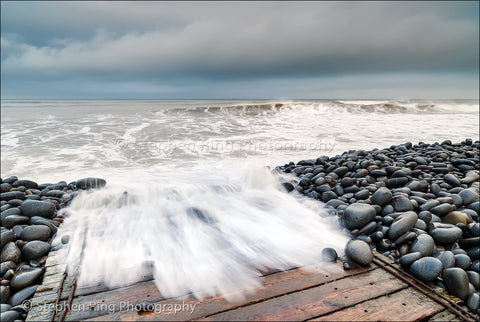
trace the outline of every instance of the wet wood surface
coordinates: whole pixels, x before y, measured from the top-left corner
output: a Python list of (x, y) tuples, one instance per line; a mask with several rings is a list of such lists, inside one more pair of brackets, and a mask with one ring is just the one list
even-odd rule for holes
[[(230, 295), (238, 299), (230, 302), (224, 296), (211, 296), (199, 300), (189, 294), (173, 298), (165, 298), (158, 289), (151, 277), (145, 276), (135, 284), (110, 290), (102, 285), (86, 288), (78, 288), (65, 320), (144, 321), (200, 320), (217, 321), (273, 320), (282, 321), (288, 320), (341, 321), (451, 321), (459, 320), (441, 305), (418, 292), (386, 271), (373, 264), (367, 267), (354, 266), (349, 270), (344, 270), (341, 261), (334, 263), (318, 263), (285, 271), (265, 271), (258, 276), (261, 286), (239, 291)], [(49, 320), (51, 316), (65, 268), (61, 259), (66, 254), (61, 251), (51, 252), (46, 265), (46, 273), (42, 284), (32, 300), (32, 306), (27, 321)], [(73, 273), (66, 278), (56, 318), (60, 316), (61, 310), (66, 303), (73, 280)], [(153, 312), (138, 312), (138, 305), (142, 303), (149, 305)]]

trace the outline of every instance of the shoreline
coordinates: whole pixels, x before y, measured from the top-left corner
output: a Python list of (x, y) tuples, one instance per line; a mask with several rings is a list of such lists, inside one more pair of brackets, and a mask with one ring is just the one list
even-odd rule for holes
[[(344, 227), (348, 229), (353, 240), (346, 245), (345, 269), (352, 263), (370, 265), (371, 248), (400, 263), (404, 269), (422, 281), (436, 283), (464, 301), (472, 312), (478, 314), (479, 268), (479, 203), (478, 199), (479, 161), (478, 157), (480, 142), (468, 139), (457, 144), (447, 141), (431, 144), (420, 143), (415, 145), (407, 143), (381, 149), (349, 151), (333, 157), (324, 156), (276, 167), (275, 171), (295, 174), (298, 180), (282, 183), (287, 191), (301, 194), (324, 202), (332, 215), (336, 215)], [(2, 319), (25, 319), (29, 311), (21, 307), (21, 303), (32, 296), (43, 277), (43, 266), (50, 250), (50, 244), (63, 219), (57, 212), (68, 205), (77, 191), (101, 187), (106, 184), (105, 180), (97, 178), (84, 178), (71, 183), (61, 182), (56, 184), (40, 185), (32, 181), (9, 177), (2, 180), (1, 214), (2, 224)], [(325, 256), (332, 258), (337, 256), (328, 249)]]

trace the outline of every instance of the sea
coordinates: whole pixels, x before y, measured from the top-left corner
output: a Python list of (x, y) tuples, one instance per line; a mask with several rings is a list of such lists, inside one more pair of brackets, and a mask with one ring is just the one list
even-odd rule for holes
[(66, 218), (54, 244), (67, 234), (71, 237), (66, 263), (80, 271), (80, 285), (106, 284), (112, 287), (132, 283), (144, 276), (151, 274), (163, 296), (178, 296), (191, 293), (198, 298), (220, 294), (233, 301), (260, 286), (258, 276), (262, 270), (301, 267), (321, 260), (321, 249), (332, 246), (341, 256), (348, 235), (322, 203), (283, 191), (280, 183), (293, 177), (271, 173), (275, 166), (326, 155), (334, 156), (348, 150), (383, 148), (407, 142), (460, 142), (466, 138), (479, 139), (479, 100), (1, 100), (1, 177), (15, 176), (41, 183), (71, 182), (84, 177), (101, 177), (108, 182), (104, 188), (79, 194), (67, 209), (61, 211)]

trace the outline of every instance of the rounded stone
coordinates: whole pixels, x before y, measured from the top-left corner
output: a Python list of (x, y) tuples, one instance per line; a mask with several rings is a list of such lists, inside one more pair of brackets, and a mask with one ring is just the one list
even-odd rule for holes
[(10, 297), (10, 287), (8, 286), (1, 285), (0, 288), (0, 299), (2, 304), (7, 302)]
[(410, 211), (414, 209), (413, 205), (408, 198), (402, 197), (398, 198), (395, 198), (393, 201), (393, 206), (395, 210), (395, 211), (402, 212)]
[(448, 290), (454, 295), (458, 297), (463, 300), (467, 299), (469, 291), (469, 280), (466, 272), (462, 269), (457, 267), (449, 268), (443, 270), (442, 276), (444, 283)]
[(433, 239), (430, 235), (426, 234), (419, 234), (413, 241), (410, 247), (410, 251), (413, 252), (419, 252), (424, 256), (428, 256), (432, 255), (435, 249), (435, 244)]
[(461, 183), (459, 179), (453, 174), (449, 174), (451, 173), (447, 174), (443, 178), (445, 182), (446, 182), (452, 186), (457, 187), (461, 185)]
[(479, 294), (474, 292), (475, 293), (471, 293), (468, 298), (466, 303), (468, 308), (472, 311), (476, 313), (479, 308), (480, 297)]
[(419, 252), (414, 252), (412, 253), (406, 254), (402, 256), (399, 260), (399, 264), (400, 263), (402, 267), (406, 268), (410, 266), (413, 262), (423, 257), (423, 254)]
[(370, 205), (363, 203), (356, 203), (351, 205), (346, 208), (342, 217), (342, 221), (345, 227), (351, 230), (355, 229), (360, 228), (368, 223), (374, 219), (376, 214), (375, 208)]
[(417, 278), (424, 282), (428, 282), (432, 281), (438, 277), (439, 277), (443, 269), (442, 262), (436, 258), (432, 257), (424, 257), (417, 260), (411, 264), (410, 269), (411, 274)]
[(10, 305), (14, 306), (22, 304), (23, 302), (33, 296), (38, 286), (39, 285), (34, 285), (25, 288), (17, 292), (10, 297), (9, 301), (8, 301)]
[(5, 230), (1, 232), (1, 245), (0, 250), (8, 243), (14, 241), (15, 241), (16, 237), (15, 233), (11, 230)]
[(472, 263), (472, 262), (469, 256), (464, 254), (455, 254), (455, 266), (463, 269), (464, 270), (468, 270), (468, 269)]
[(449, 213), (442, 218), (442, 222), (451, 224), (456, 225), (457, 223), (461, 223), (465, 225), (466, 225), (472, 222), (472, 218), (467, 214), (459, 211), (454, 211)]
[(418, 218), (416, 213), (412, 211), (408, 211), (403, 213), (395, 219), (396, 220), (392, 223), (388, 233), (391, 240), (395, 240), (402, 235), (414, 227)]
[(450, 224), (438, 223), (433, 223), (433, 229), (429, 229), (429, 234), (432, 236), (436, 243), (443, 245), (447, 245), (456, 242), (461, 238), (463, 233), (461, 229), (455, 226)]
[(21, 254), (22, 252), (22, 258), (27, 261), (29, 261), (33, 259), (38, 259), (48, 254), (51, 245), (45, 242), (41, 241), (34, 240), (36, 241), (31, 241), (25, 244), (22, 249)]
[(7, 271), (11, 269), (15, 269), (16, 267), (16, 266), (15, 262), (11, 261), (5, 261), (0, 264), (0, 276), (3, 276)]
[(19, 318), (21, 314), (21, 312), (14, 310), (8, 310), (8, 311), (0, 313), (0, 320), (3, 322), (10, 322), (17, 321)]
[(15, 263), (20, 259), (21, 252), (19, 248), (16, 246), (14, 242), (8, 242), (4, 247), (1, 252), (1, 256), (0, 254), (2, 264), (4, 262), (6, 262), (11, 261)]
[(43, 269), (39, 268), (35, 268), (31, 270), (23, 270), (13, 276), (12, 280), (11, 278), (10, 286), (17, 289), (22, 289), (32, 284), (42, 275), (43, 271)]
[(76, 181), (75, 185), (80, 189), (84, 189), (86, 190), (94, 188), (100, 188), (106, 185), (106, 181), (104, 179), (98, 178), (89, 177), (87, 178), (83, 178)]
[(479, 193), (478, 189), (474, 188), (467, 188), (469, 189), (465, 189), (459, 192), (459, 194), (463, 201), (464, 205), (468, 205), (479, 200)]
[(358, 264), (363, 266), (367, 266), (371, 264), (373, 260), (373, 255), (372, 251), (367, 243), (361, 240), (355, 239), (349, 241), (346, 246), (345, 251), (346, 256), (354, 262)]
[(451, 205), (447, 203), (443, 203), (428, 210), (433, 214), (441, 217), (454, 210), (452, 206), (453, 205)]
[(370, 198), (372, 204), (383, 206), (387, 204), (391, 201), (392, 197), (392, 193), (389, 189), (385, 187), (380, 187)]
[(454, 267), (455, 265), (455, 255), (450, 251), (443, 251), (436, 255), (435, 258), (439, 259), (442, 263), (444, 269)]
[(48, 240), (51, 234), (51, 232), (50, 228), (44, 225), (32, 225), (24, 228), (20, 235), (20, 239), (27, 241), (37, 240), (46, 241)]
[(477, 290), (480, 289), (480, 276), (479, 272), (471, 271), (466, 271), (467, 275), (469, 279), (469, 281)]
[(10, 229), (17, 225), (20, 225), (28, 223), (30, 219), (28, 217), (19, 215), (12, 215), (7, 217), (2, 221), (2, 225), (7, 228)]
[(22, 186), (26, 188), (27, 189), (38, 189), (38, 184), (35, 182), (30, 180), (26, 180), (25, 179), (21, 180), (18, 180), (12, 183), (13, 188), (14, 187), (18, 187)]
[(17, 207), (13, 207), (15, 208), (12, 208), (5, 210), (1, 212), (0, 219), (3, 225), (3, 220), (7, 217), (13, 215), (21, 215), (21, 212), (19, 208)]
[(334, 248), (324, 248), (322, 251), (322, 257), (323, 261), (330, 262), (336, 262), (338, 255)]
[(22, 214), (29, 217), (38, 216), (46, 218), (51, 218), (54, 214), (56, 209), (54, 204), (49, 202), (40, 201), (34, 200), (26, 200), (20, 207)]

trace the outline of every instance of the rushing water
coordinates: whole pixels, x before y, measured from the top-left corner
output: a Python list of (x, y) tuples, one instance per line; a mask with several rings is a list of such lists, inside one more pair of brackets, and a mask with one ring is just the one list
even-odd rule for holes
[(160, 291), (167, 296), (181, 295), (191, 291), (198, 297), (216, 294), (243, 294), (232, 291), (257, 285), (258, 269), (301, 266), (318, 260), (322, 247), (332, 247), (341, 252), (346, 240), (334, 218), (328, 216), (321, 203), (284, 193), (279, 184), (280, 180), (265, 167), (326, 155), (332, 156), (347, 150), (380, 148), (411, 141), (437, 142), (447, 139), (458, 142), (468, 137), (478, 139), (479, 106), (477, 101), (215, 101), (1, 101), (1, 177), (12, 175), (41, 182), (73, 181), (90, 175), (107, 179), (107, 187), (79, 195), (68, 210), (69, 215), (58, 236), (71, 235), (71, 249), (67, 263), (74, 265), (83, 248), (84, 255), (80, 278), (81, 286), (103, 281), (109, 285), (128, 284), (144, 274), (153, 274)]

